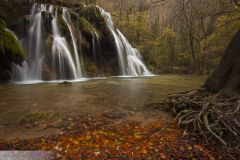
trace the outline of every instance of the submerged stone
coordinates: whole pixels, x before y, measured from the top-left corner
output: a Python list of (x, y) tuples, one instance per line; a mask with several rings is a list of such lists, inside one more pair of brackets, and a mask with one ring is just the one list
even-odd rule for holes
[(61, 83), (58, 84), (61, 86), (71, 86), (73, 84), (71, 82), (65, 81)]

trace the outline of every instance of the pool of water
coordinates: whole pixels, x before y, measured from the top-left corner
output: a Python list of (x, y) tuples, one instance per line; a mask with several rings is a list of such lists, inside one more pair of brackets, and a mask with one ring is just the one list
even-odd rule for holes
[(160, 102), (167, 97), (168, 94), (181, 91), (200, 87), (203, 83), (206, 77), (202, 76), (189, 76), (167, 75), (160, 75), (162, 76), (133, 78), (129, 77), (115, 77), (95, 79), (87, 79), (83, 81), (74, 82), (71, 86), (67, 86), (59, 85), (59, 82), (44, 82), (33, 84), (4, 84), (0, 85), (0, 136), (2, 131), (3, 132), (7, 133), (6, 129), (11, 128), (11, 126), (18, 126), (23, 116), (27, 113), (34, 111), (44, 111), (46, 112), (51, 111), (58, 112), (64, 115), (73, 116), (83, 115), (84, 114), (99, 115), (105, 112), (116, 110), (120, 110), (124, 112), (131, 113), (132, 115), (137, 114), (147, 114), (140, 109), (145, 105), (151, 103), (156, 103)]

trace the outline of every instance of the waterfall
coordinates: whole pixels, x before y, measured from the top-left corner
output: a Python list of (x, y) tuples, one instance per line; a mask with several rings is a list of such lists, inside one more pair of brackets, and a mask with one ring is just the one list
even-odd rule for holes
[(127, 54), (127, 64), (128, 62), (127, 72), (129, 75), (136, 76), (145, 76), (152, 75), (152, 74), (147, 68), (144, 64), (141, 59), (142, 59), (141, 55), (138, 49), (132, 47), (131, 45), (123, 34), (118, 30), (117, 31), (119, 36), (124, 45), (125, 50)]
[(119, 37), (116, 32), (115, 30), (115, 26), (114, 25), (110, 14), (106, 12), (101, 8), (99, 7), (100, 10), (102, 14), (106, 21), (106, 23), (109, 29), (113, 35), (114, 37), (116, 47), (119, 60), (119, 65), (121, 70), (121, 74), (123, 75), (127, 75), (125, 62), (124, 57), (124, 51), (123, 53), (124, 48), (123, 44), (119, 38)]
[(76, 38), (74, 35), (73, 31), (71, 18), (69, 13), (67, 9), (67, 8), (64, 7), (63, 10), (63, 14), (62, 16), (67, 25), (69, 29), (72, 41), (72, 42), (74, 49), (75, 59), (77, 66), (77, 74), (78, 78), (82, 78), (82, 74), (80, 62), (79, 55), (77, 47)]
[[(57, 8), (55, 12), (54, 11), (50, 5), (49, 11), (55, 17), (52, 19), (52, 23), (53, 39), (54, 37), (52, 48), (52, 61), (53, 67), (58, 74), (59, 72), (59, 79), (66, 79), (69, 77), (69, 73), (70, 72), (71, 75), (70, 76), (71, 77), (74, 79), (78, 78), (78, 76), (76, 68), (70, 52), (67, 46), (66, 39), (60, 35), (60, 32), (57, 23), (57, 19), (58, 17)], [(68, 72), (67, 70), (69, 70), (69, 72)]]
[(113, 23), (111, 15), (98, 6), (97, 6), (99, 9), (102, 15), (105, 19), (107, 27), (108, 27), (112, 34), (114, 38), (118, 56), (119, 61), (119, 65), (121, 69), (121, 74), (124, 76), (148, 76), (153, 74), (147, 69), (147, 68), (144, 64), (141, 59), (141, 56), (138, 50), (132, 47), (131, 45), (121, 32), (117, 29), (115, 27)]
[[(104, 58), (106, 50), (105, 46), (101, 48), (101, 43), (105, 41), (101, 39), (98, 30), (98, 28), (92, 30), (92, 39), (89, 39), (88, 35), (82, 36), (81, 31), (81, 24), (79, 20), (81, 15), (77, 16), (76, 23), (72, 21), (70, 12), (67, 8), (54, 6), (49, 4), (40, 4), (36, 3), (32, 6), (29, 17), (25, 20), (29, 22), (26, 29), (27, 31), (25, 36), (21, 37), (21, 41), (24, 48), (27, 53), (25, 61), (23, 62), (21, 66), (17, 65), (13, 65), (13, 73), (12, 77), (13, 81), (41, 81), (44, 79), (54, 80), (58, 79), (62, 80), (69, 79), (79, 79), (83, 77), (84, 60), (87, 60), (85, 65), (95, 65), (97, 68), (95, 75), (105, 75), (101, 72), (106, 70), (102, 67), (114, 67), (111, 62), (108, 63)], [(114, 25), (110, 14), (98, 7), (106, 23), (107, 28), (113, 34), (119, 65), (115, 65), (121, 70), (121, 75), (126, 76), (146, 76), (151, 74), (142, 61), (141, 55), (137, 49), (133, 48), (126, 38)], [(69, 38), (62, 34), (65, 32), (69, 32)], [(88, 63), (89, 57), (86, 56), (92, 56), (92, 62)], [(85, 45), (82, 50), (81, 45)], [(85, 54), (80, 53), (83, 50)], [(59, 11), (60, 8), (62, 12)]]
[(43, 30), (44, 24), (43, 26), (42, 12), (49, 12), (53, 18), (51, 23), (52, 29), (52, 35), (53, 39), (52, 48), (52, 69), (58, 74), (57, 79), (77, 79), (82, 77), (82, 75), (78, 53), (76, 42), (73, 32), (70, 16), (66, 8), (63, 8), (63, 13), (62, 17), (66, 23), (68, 27), (71, 34), (72, 42), (74, 47), (74, 51), (75, 59), (73, 59), (71, 52), (68, 47), (68, 45), (64, 36), (61, 36), (59, 29), (57, 20), (58, 18), (58, 14), (57, 9), (54, 9), (53, 5), (48, 5), (48, 8), (46, 4), (39, 4), (35, 3), (32, 7), (30, 13), (30, 25), (29, 25), (27, 41), (28, 43), (26, 47), (27, 55), (26, 59), (21, 66), (17, 65), (13, 65), (13, 81), (41, 81), (42, 79), (44, 58), (45, 53), (44, 48), (44, 43)]
[(29, 76), (28, 77), (29, 70), (28, 65), (26, 61), (24, 61), (21, 66), (14, 64), (13, 65), (12, 81), (25, 81), (30, 78), (28, 78)]
[(96, 50), (96, 46), (95, 48), (96, 44), (95, 39), (95, 35), (92, 31), (92, 42), (93, 56), (93, 60), (96, 64), (96, 58), (97, 60), (96, 55), (97, 57), (96, 53), (97, 55)]
[(27, 67), (29, 74), (27, 74), (27, 79), (24, 80), (41, 80), (42, 78), (42, 68), (44, 56), (43, 51), (43, 46), (42, 23), (42, 15), (41, 15), (43, 11), (46, 11), (46, 5), (44, 4), (39, 4), (41, 5), (35, 4), (32, 9), (31, 19), (29, 31), (29, 40), (28, 42), (29, 52), (26, 63), (27, 63), (28, 67)]
[(100, 40), (98, 33), (96, 31), (92, 31), (92, 44), (93, 56), (93, 60), (97, 66), (102, 65), (100, 64), (101, 62), (100, 55), (99, 55), (101, 51)]
[(44, 4), (37, 4), (35, 3), (32, 8), (31, 10), (30, 21), (30, 26), (28, 32), (28, 43), (27, 47), (28, 53), (26, 59), (23, 63), (22, 66), (15, 66), (14, 70), (16, 74), (14, 79), (22, 81), (41, 80), (42, 78), (42, 70), (44, 57), (43, 50), (44, 45), (43, 47), (42, 22), (42, 17), (41, 15), (43, 11), (46, 11), (46, 5)]

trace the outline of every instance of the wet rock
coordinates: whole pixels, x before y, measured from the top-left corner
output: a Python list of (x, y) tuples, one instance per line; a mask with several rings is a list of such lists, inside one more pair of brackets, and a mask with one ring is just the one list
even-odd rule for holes
[(71, 82), (65, 81), (61, 83), (58, 84), (61, 86), (71, 86), (73, 84)]

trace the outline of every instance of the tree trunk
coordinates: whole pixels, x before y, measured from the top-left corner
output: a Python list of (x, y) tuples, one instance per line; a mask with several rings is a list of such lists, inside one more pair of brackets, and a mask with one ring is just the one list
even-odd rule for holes
[(222, 59), (219, 66), (218, 67), (207, 80), (204, 85), (203, 87), (209, 91), (215, 93), (216, 93), (220, 92), (225, 94), (226, 95), (232, 96), (237, 94), (238, 96), (240, 93), (240, 28), (239, 30), (233, 38), (225, 51), (225, 54)]

